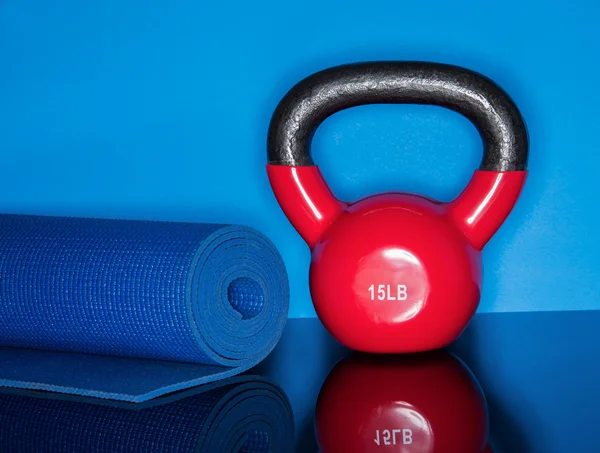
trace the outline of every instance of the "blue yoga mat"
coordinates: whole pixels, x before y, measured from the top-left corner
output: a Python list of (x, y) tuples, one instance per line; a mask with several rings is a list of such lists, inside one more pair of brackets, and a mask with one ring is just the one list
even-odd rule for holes
[(13, 453), (114, 452), (138, 452), (265, 453), (290, 451), (294, 436), (293, 415), (287, 398), (280, 388), (260, 378), (246, 376), (230, 379), (217, 385), (211, 384), (170, 397), (159, 398), (150, 404), (132, 405), (80, 397), (61, 397), (56, 395), (22, 391), (0, 392), (0, 451)]
[[(247, 370), (267, 356), (280, 338), (287, 316), (289, 293), (287, 274), (280, 256), (270, 241), (255, 230), (243, 226), (10, 215), (0, 215), (0, 386), (59, 390), (64, 392), (138, 401), (184, 387), (223, 378)], [(189, 374), (190, 366), (184, 367), (186, 379), (176, 377), (170, 382), (145, 382), (142, 390), (136, 391), (134, 377), (120, 379), (129, 383), (122, 393), (110, 377), (131, 367), (129, 362), (111, 358), (122, 357), (197, 365), (197, 377)], [(30, 350), (60, 351), (64, 369), (93, 375), (76, 381), (56, 367), (35, 365), (42, 359), (29, 352), (16, 352), (15, 348)], [(81, 353), (112, 357), (82, 358)]]

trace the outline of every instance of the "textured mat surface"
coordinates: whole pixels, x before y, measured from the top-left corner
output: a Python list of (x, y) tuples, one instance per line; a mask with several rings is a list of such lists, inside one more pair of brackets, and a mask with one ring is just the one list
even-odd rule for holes
[[(179, 362), (201, 365), (195, 385), (246, 370), (260, 361), (272, 350), (281, 335), (287, 316), (289, 294), (288, 281), (283, 262), (271, 242), (254, 230), (240, 226), (6, 215), (0, 215), (0, 346)], [(37, 367), (38, 373), (33, 373), (30, 362), (5, 347), (0, 352), (0, 385), (43, 389), (60, 386), (68, 393), (91, 394), (101, 392), (103, 386), (110, 385), (110, 369), (106, 369), (105, 377), (86, 384), (62, 385), (60, 370)], [(81, 354), (62, 354), (61, 361), (74, 361), (68, 368), (83, 369)], [(141, 394), (130, 390), (112, 393), (114, 398), (133, 400)]]
[(80, 397), (65, 397), (37, 392), (11, 391), (0, 393), (0, 451), (21, 453), (30, 452), (155, 452), (253, 453), (286, 452), (293, 442), (293, 418), (288, 399), (278, 387), (260, 378), (243, 376), (172, 396), (155, 400), (151, 404), (131, 405)]

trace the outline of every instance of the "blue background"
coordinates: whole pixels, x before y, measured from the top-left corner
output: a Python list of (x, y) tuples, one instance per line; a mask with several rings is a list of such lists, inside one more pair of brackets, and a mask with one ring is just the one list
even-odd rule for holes
[[(355, 61), (385, 59), (417, 59), (454, 63), (482, 72), (503, 86), (517, 102), (528, 124), (531, 138), (530, 179), (515, 211), (484, 251), (485, 283), (480, 312), (594, 309), (600, 306), (600, 291), (595, 280), (600, 268), (600, 232), (596, 226), (599, 102), (598, 82), (600, 46), (597, 31), (600, 7), (592, 1), (576, 0), (560, 6), (546, 1), (379, 1), (226, 2), (158, 1), (49, 2), (20, 0), (0, 3), (0, 212), (234, 223), (257, 227), (274, 241), (288, 265), (292, 294), (290, 317), (314, 316), (307, 285), (309, 251), (282, 214), (271, 193), (264, 169), (266, 129), (275, 104), (296, 81), (324, 67)], [(458, 194), (481, 159), (481, 142), (473, 126), (459, 115), (436, 107), (398, 106), (368, 106), (341, 112), (328, 119), (314, 137), (314, 156), (337, 196), (350, 201), (383, 190), (415, 191), (447, 201)]]

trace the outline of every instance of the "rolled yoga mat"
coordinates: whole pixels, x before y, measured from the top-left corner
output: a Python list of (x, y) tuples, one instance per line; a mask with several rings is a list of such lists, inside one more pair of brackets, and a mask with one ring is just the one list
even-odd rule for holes
[(55, 394), (41, 394), (33, 392), (0, 392), (0, 451), (16, 453), (113, 452), (168, 452), (233, 453), (284, 453), (291, 450), (294, 437), (293, 416), (287, 397), (278, 387), (260, 378), (246, 377), (245, 379), (233, 378), (216, 386), (214, 384), (170, 397), (153, 400), (152, 404), (132, 405), (80, 397), (65, 397), (59, 400)]
[[(0, 385), (51, 390), (134, 401), (139, 401), (187, 386), (196, 385), (242, 372), (257, 364), (272, 350), (280, 337), (287, 317), (289, 294), (287, 274), (280, 256), (270, 241), (256, 231), (242, 226), (12, 215), (0, 215), (0, 347)], [(176, 362), (203, 365), (199, 368), (184, 367), (185, 380), (172, 369), (173, 383), (162, 380), (153, 385), (150, 370), (143, 389), (135, 391), (135, 377), (122, 376), (128, 387), (121, 392), (107, 371), (105, 376), (87, 375), (77, 381), (50, 364), (63, 361), (63, 367), (86, 374), (96, 366), (89, 359), (61, 354), (48, 359), (33, 352), (23, 352), (22, 348)], [(97, 357), (98, 374), (107, 366), (115, 374), (132, 365), (128, 362)], [(134, 368), (154, 366), (144, 362), (136, 362)], [(49, 363), (45, 368), (39, 365), (40, 361)], [(82, 359), (88, 365), (77, 367)], [(191, 379), (195, 368), (199, 375)], [(18, 354), (11, 348), (21, 348)]]

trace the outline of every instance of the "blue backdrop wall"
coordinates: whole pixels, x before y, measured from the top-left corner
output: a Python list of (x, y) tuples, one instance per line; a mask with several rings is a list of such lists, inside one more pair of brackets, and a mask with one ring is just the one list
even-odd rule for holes
[[(384, 59), (432, 60), (462, 65), (483, 72), (503, 86), (520, 105), (531, 135), (530, 179), (514, 213), (484, 251), (485, 283), (480, 311), (572, 310), (600, 308), (600, 290), (595, 280), (600, 271), (600, 232), (596, 225), (599, 103), (600, 43), (596, 33), (600, 10), (596, 1), (573, 0), (566, 9), (545, 1), (382, 1), (374, 3), (362, 0), (283, 2), (273, 0), (250, 2), (145, 1), (58, 2), (16, 0), (0, 2), (0, 212), (235, 223), (245, 223), (261, 230), (275, 242), (287, 263), (292, 287), (291, 317), (315, 316), (307, 286), (309, 251), (278, 209), (265, 175), (265, 138), (270, 115), (281, 96), (298, 80), (325, 67), (354, 61)], [(338, 113), (326, 121), (315, 136), (314, 155), (337, 196), (350, 200), (383, 190), (415, 191), (447, 201), (459, 193), (480, 161), (481, 141), (472, 125), (457, 114), (435, 107), (399, 106), (369, 106)]]

